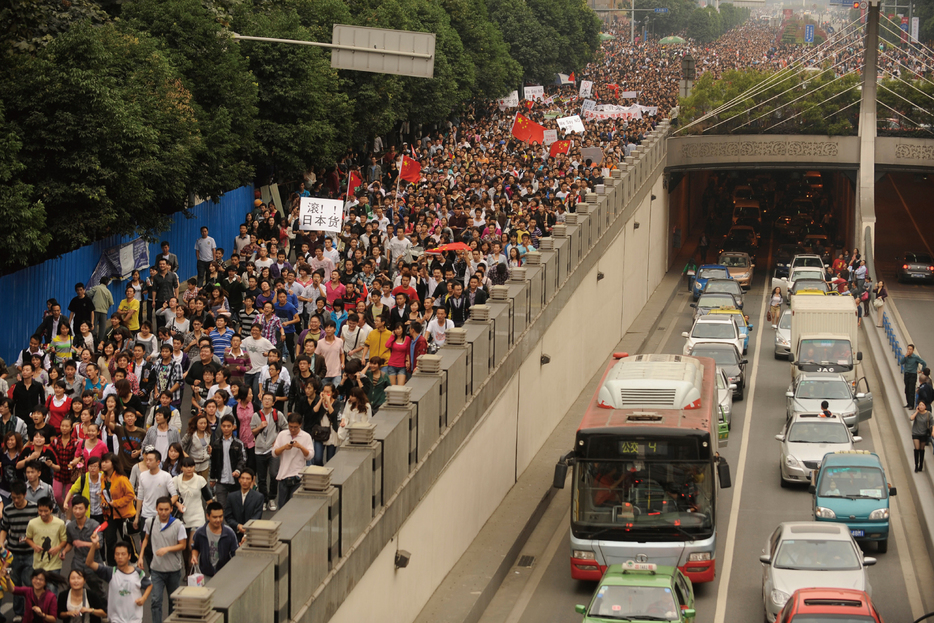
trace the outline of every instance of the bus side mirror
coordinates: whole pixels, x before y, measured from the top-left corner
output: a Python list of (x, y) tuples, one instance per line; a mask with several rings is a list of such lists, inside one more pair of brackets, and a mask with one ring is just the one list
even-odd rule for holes
[(889, 493), (890, 497), (896, 496), (897, 494), (897, 488), (895, 487), (890, 487), (889, 489)]
[(863, 355), (861, 351), (860, 351), (858, 352), (857, 353), (857, 358), (856, 356), (857, 361), (862, 361), (863, 357)]
[(717, 470), (720, 487), (722, 489), (731, 488), (732, 485), (730, 469), (728, 464), (724, 458), (720, 457), (718, 461)]
[(789, 353), (788, 357), (788, 361), (793, 363), (794, 361), (794, 355), (793, 353)]
[(556, 464), (554, 474), (553, 487), (557, 489), (562, 489), (564, 488), (568, 470), (568, 466), (565, 460), (562, 460)]
[(813, 483), (809, 485), (808, 490), (810, 494), (815, 494), (816, 492), (816, 487)]
[(579, 604), (575, 606), (575, 612), (578, 614), (586, 614), (586, 606), (584, 605)]

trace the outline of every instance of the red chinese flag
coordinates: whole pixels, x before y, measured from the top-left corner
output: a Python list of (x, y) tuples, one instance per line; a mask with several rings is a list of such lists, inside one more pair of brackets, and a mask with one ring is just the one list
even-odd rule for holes
[(569, 79), (572, 83), (576, 82), (575, 74), (576, 73), (572, 72), (569, 77)]
[(550, 149), (550, 156), (554, 157), (558, 154), (568, 154), (570, 147), (570, 140), (563, 140), (561, 141), (557, 141), (551, 144)]
[(399, 176), (402, 179), (408, 182), (416, 183), (420, 181), (420, 175), (421, 165), (416, 161), (403, 154), (403, 160)]
[(347, 189), (350, 194), (354, 193), (359, 186), (363, 185), (363, 182), (361, 178), (355, 170), (353, 170), (350, 172)]
[(530, 120), (521, 114), (517, 114), (512, 127), (511, 132), (514, 137), (522, 141), (528, 142), (531, 131), (530, 127), (532, 123)]
[(530, 121), (529, 124), (529, 133), (528, 142), (542, 144), (544, 143), (544, 135), (545, 127), (534, 122)]

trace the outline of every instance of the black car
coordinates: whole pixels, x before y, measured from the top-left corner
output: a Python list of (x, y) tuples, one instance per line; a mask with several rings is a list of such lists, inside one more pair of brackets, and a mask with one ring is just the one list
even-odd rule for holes
[(716, 278), (708, 280), (701, 294), (720, 293), (725, 293), (732, 294), (736, 300), (736, 307), (742, 310), (744, 301), (744, 293), (739, 281), (732, 279), (719, 279)]
[(934, 281), (934, 261), (930, 255), (906, 252), (898, 264), (897, 271), (897, 278), (899, 282), (930, 282)]
[(743, 359), (733, 344), (715, 343), (701, 343), (695, 345), (689, 354), (696, 357), (708, 357), (714, 359), (718, 368), (722, 369), (727, 377), (729, 382), (736, 385), (734, 396), (736, 400), (743, 400), (744, 392), (747, 360)]
[(806, 249), (800, 245), (796, 244), (783, 244), (779, 246), (774, 255), (775, 259), (775, 278), (788, 277), (792, 260), (797, 255), (807, 253)]
[(727, 252), (743, 252), (748, 253), (751, 259), (755, 261), (757, 249), (758, 245), (750, 240), (750, 239), (745, 233), (735, 233), (727, 236), (723, 242), (720, 251), (721, 254)]

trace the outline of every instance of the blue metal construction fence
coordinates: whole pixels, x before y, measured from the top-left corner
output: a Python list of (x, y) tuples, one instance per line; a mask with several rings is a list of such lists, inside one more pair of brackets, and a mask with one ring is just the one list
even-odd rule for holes
[[(112, 236), (59, 257), (0, 278), (0, 299), (9, 302), (0, 325), (0, 354), (11, 366), (20, 350), (28, 346), (28, 338), (41, 322), (48, 298), (55, 298), (60, 302), (64, 313), (74, 294), (75, 283), (86, 283), (105, 249), (132, 241), (133, 236)], [(205, 201), (191, 209), (192, 218), (187, 218), (184, 213), (177, 213), (169, 230), (159, 235), (159, 240), (148, 245), (151, 259), (161, 252), (160, 241), (169, 241), (171, 250), (179, 259), (179, 276), (182, 281), (197, 273), (194, 246), (202, 226), (207, 226), (218, 246), (224, 248), (227, 256), (245, 216), (253, 207), (254, 189), (251, 184), (226, 193), (217, 202)], [(109, 286), (116, 302), (124, 297), (125, 282), (114, 280)], [(141, 271), (144, 280), (148, 275), (148, 271)]]

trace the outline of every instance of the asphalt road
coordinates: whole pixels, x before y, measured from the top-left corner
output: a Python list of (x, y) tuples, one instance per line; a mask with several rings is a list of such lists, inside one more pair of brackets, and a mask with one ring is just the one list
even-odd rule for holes
[[(805, 488), (781, 489), (779, 482), (779, 447), (774, 438), (784, 423), (786, 389), (790, 381), (789, 363), (773, 358), (773, 330), (764, 320), (763, 298), (767, 292), (766, 270), (758, 270), (753, 286), (745, 297), (745, 309), (755, 326), (748, 351), (750, 377), (745, 400), (734, 404), (732, 429), (729, 444), (721, 453), (730, 461), (734, 488), (720, 491), (718, 517), (717, 576), (713, 583), (696, 586), (697, 623), (750, 622), (763, 620), (761, 588), (762, 569), (758, 557), (769, 535), (781, 521), (811, 520), (811, 497)], [(569, 488), (555, 498), (523, 554), (536, 556), (532, 568), (514, 568), (481, 619), (485, 623), (580, 622), (581, 616), (574, 613), (574, 605), (588, 602), (596, 584), (572, 580), (569, 571), (568, 519)], [(867, 556), (878, 556), (878, 563), (868, 570), (875, 604), (888, 622), (908, 623), (933, 608), (926, 590), (934, 576), (917, 522), (913, 520), (914, 510), (908, 487), (901, 487), (900, 497), (893, 498), (893, 534), (887, 554), (876, 554), (874, 545), (867, 546)], [(681, 353), (684, 340), (680, 335), (692, 325), (687, 291), (679, 292), (662, 316), (654, 343), (651, 339), (647, 352)], [(861, 425), (859, 448), (879, 452), (891, 479), (896, 486), (909, 476), (883, 455), (896, 452), (880, 396), (875, 402), (874, 419)], [(578, 420), (603, 370), (588, 384), (566, 417)], [(871, 365), (862, 365), (873, 391), (879, 385)]]
[(929, 208), (930, 199), (934, 193), (934, 175), (925, 177), (912, 174), (887, 174), (876, 185), (876, 263), (900, 315), (917, 347), (919, 354), (930, 364), (934, 364), (934, 332), (930, 331), (934, 298), (934, 284), (898, 284), (896, 278), (896, 267), (902, 253), (907, 251), (934, 255), (934, 214)]

